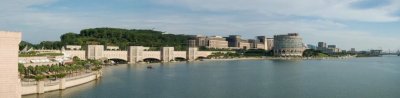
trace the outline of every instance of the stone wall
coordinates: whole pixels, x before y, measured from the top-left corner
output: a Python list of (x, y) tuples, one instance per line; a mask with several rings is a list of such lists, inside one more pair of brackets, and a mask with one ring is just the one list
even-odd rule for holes
[(86, 60), (86, 51), (82, 50), (65, 50), (67, 51), (63, 51), (64, 55), (72, 57), (76, 56), (83, 60)]
[(126, 51), (104, 51), (103, 54), (104, 57), (110, 59), (119, 59), (126, 60), (127, 62), (128, 58), (128, 52)]
[(19, 44), (21, 40), (21, 33), (17, 32), (6, 32), (0, 31), (0, 73), (1, 71), (0, 78), (0, 97), (3, 98), (19, 98), (21, 97), (20, 86), (20, 82), (18, 70), (18, 52)]
[(27, 83), (23, 83), (22, 86), (22, 95), (27, 95), (32, 94), (43, 93), (56, 90), (60, 90), (75, 86), (79, 85), (95, 80), (101, 76), (101, 73), (93, 72), (94, 73), (86, 74), (79, 76), (67, 78), (59, 79), (55, 81), (42, 81)]

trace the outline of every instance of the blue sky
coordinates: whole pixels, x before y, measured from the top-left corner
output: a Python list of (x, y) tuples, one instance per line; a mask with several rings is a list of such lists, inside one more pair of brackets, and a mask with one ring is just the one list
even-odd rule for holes
[(353, 47), (364, 50), (373, 49), (396, 50), (400, 48), (400, 27), (400, 0), (1, 0), (0, 9), (0, 30), (5, 31), (18, 31), (23, 32), (23, 40), (29, 41), (35, 43), (45, 40), (59, 40), (60, 35), (67, 32), (72, 32), (79, 33), (80, 29), (100, 27), (112, 27), (134, 29), (153, 29), (178, 34), (224, 35), (239, 34), (246, 38), (254, 38), (254, 36), (263, 35), (272, 36), (278, 34), (282, 34), (294, 32), (299, 32), (307, 44), (315, 44), (320, 41), (328, 42), (328, 44), (336, 44), (337, 46), (347, 50)]

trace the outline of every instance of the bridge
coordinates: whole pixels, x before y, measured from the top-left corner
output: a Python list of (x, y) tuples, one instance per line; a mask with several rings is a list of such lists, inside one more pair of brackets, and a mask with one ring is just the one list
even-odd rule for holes
[(107, 59), (108, 60), (122, 60), (127, 62), (132, 63), (142, 62), (150, 60), (157, 60), (163, 62), (168, 62), (172, 61), (181, 60), (193, 61), (200, 58), (205, 58), (210, 55), (216, 51), (198, 51), (198, 48), (194, 47), (189, 47), (188, 50), (184, 51), (176, 51), (175, 52), (174, 47), (164, 47), (159, 51), (148, 51), (148, 47), (138, 46), (130, 46), (128, 50), (105, 50), (104, 46), (102, 45), (88, 45), (87, 50), (68, 50), (62, 49), (62, 53), (67, 56), (72, 57), (78, 57), (82, 59), (88, 59), (103, 60)]

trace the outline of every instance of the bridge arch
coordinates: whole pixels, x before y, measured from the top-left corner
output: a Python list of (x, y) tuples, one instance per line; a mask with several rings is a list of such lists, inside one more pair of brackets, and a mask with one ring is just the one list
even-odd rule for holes
[(151, 63), (156, 63), (161, 62), (161, 60), (157, 58), (145, 58), (141, 61)]
[(127, 60), (119, 58), (109, 58), (111, 59), (106, 59), (109, 61), (115, 64), (126, 64), (129, 62)]
[(195, 59), (198, 60), (208, 59), (206, 58), (208, 57), (203, 56), (199, 56)]
[(187, 61), (187, 59), (183, 57), (175, 57), (174, 60), (177, 61)]

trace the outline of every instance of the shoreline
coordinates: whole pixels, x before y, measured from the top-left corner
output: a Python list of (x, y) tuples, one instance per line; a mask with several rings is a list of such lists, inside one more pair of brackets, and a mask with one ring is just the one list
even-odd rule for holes
[[(127, 63), (129, 66), (129, 64), (136, 65), (146, 65), (157, 64), (161, 64), (165, 63), (166, 64), (181, 63), (194, 62), (211, 61), (227, 61), (244, 60), (342, 60), (356, 58), (361, 58), (359, 57), (351, 56), (347, 56), (345, 57), (317, 57), (319, 58), (311, 57), (297, 57), (292, 58), (276, 57), (253, 57), (235, 58), (231, 58), (213, 59), (207, 59), (192, 61), (182, 61), (166, 62), (148, 63), (140, 62), (142, 63)], [(122, 64), (118, 64), (117, 65), (113, 65), (113, 66), (117, 66)]]

